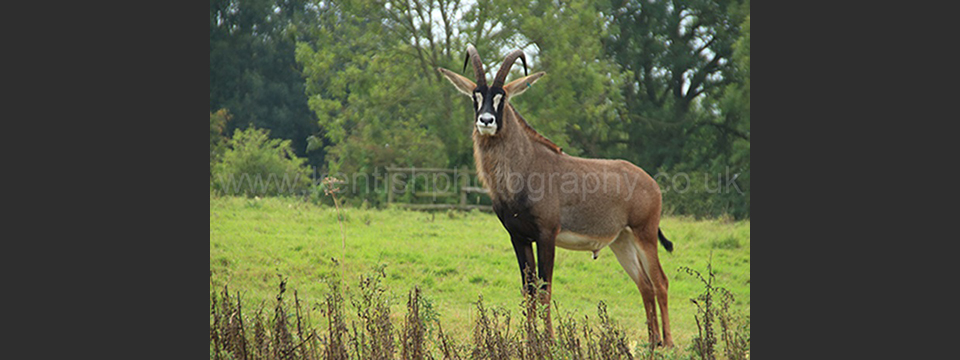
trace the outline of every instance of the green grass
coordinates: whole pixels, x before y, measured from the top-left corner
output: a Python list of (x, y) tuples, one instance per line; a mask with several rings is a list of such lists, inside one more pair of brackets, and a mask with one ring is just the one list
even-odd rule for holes
[[(370, 273), (378, 265), (386, 266), (384, 284), (394, 299), (392, 311), (396, 325), (403, 321), (407, 292), (419, 285), (438, 313), (445, 332), (464, 342), (469, 338), (476, 314), (474, 304), (481, 293), (488, 308), (499, 307), (511, 311), (515, 318), (520, 319), (521, 288), (516, 259), (507, 233), (493, 214), (478, 212), (419, 212), (396, 209), (376, 210), (342, 209), (345, 219), (346, 255), (343, 265), (347, 287), (355, 288), (361, 275)], [(232, 293), (241, 292), (244, 306), (252, 312), (264, 301), (268, 310), (274, 305), (279, 273), (288, 280), (287, 289), (298, 291), (300, 299), (311, 307), (322, 300), (329, 287), (320, 280), (341, 269), (333, 266), (330, 258), (341, 258), (341, 236), (335, 208), (282, 198), (253, 199), (230, 197), (210, 197), (210, 253), (211, 293), (228, 285)], [(675, 245), (674, 253), (668, 253), (660, 246), (660, 260), (669, 280), (671, 327), (678, 347), (683, 353), (697, 333), (694, 315), (697, 308), (689, 301), (704, 290), (696, 279), (676, 269), (685, 266), (704, 272), (711, 257), (717, 284), (730, 290), (736, 298), (732, 310), (750, 314), (750, 221), (737, 222), (693, 220), (688, 218), (666, 217), (661, 222), (662, 231)], [(643, 307), (639, 291), (620, 266), (612, 252), (606, 248), (595, 261), (590, 253), (557, 249), (553, 297), (565, 314), (596, 319), (598, 301), (606, 302), (610, 317), (624, 328), (634, 347), (647, 342)], [(321, 322), (319, 311), (308, 314), (316, 324)]]

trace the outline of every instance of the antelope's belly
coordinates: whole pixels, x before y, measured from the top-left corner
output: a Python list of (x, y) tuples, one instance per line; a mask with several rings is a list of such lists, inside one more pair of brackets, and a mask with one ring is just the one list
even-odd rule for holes
[(570, 231), (561, 230), (556, 237), (556, 246), (566, 249), (571, 250), (591, 251), (596, 252), (607, 246), (616, 239), (619, 234), (614, 234), (607, 236), (589, 235), (581, 234)]

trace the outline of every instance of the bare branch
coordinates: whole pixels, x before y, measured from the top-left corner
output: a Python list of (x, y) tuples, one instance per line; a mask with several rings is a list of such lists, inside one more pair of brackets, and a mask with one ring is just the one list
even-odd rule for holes
[(444, 29), (444, 36), (445, 34), (444, 43), (444, 48), (442, 52), (445, 57), (448, 58), (450, 57), (450, 39), (452, 35), (452, 31), (451, 26), (450, 19), (447, 12), (446, 5), (449, 3), (443, 0), (439, 0), (439, 8), (441, 15), (441, 19)]
[(429, 68), (437, 64), (437, 59), (436, 48), (433, 37), (432, 26), (432, 15), (433, 1), (428, 1), (428, 7), (425, 11), (420, 1), (413, 0), (415, 5), (416, 14), (420, 21), (420, 31), (424, 32), (423, 36), (427, 41), (429, 45), (429, 50), (431, 58), (430, 64), (424, 68)]
[(402, 10), (405, 22), (403, 26), (409, 30), (414, 40), (412, 45), (417, 51), (417, 56), (421, 66), (422, 70), (425, 74), (429, 72), (430, 65), (426, 60), (424, 56), (422, 47), (420, 45), (420, 41), (419, 30), (414, 23), (409, 2), (410, 0), (404, 2), (402, 7), (398, 6), (397, 8)]

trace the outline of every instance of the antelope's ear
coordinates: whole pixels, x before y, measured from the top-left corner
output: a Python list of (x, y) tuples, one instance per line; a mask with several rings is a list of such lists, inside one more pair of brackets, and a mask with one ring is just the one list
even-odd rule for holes
[(476, 88), (476, 84), (472, 81), (465, 77), (446, 69), (442, 68), (437, 68), (437, 70), (443, 74), (460, 92), (472, 98), (473, 96), (472, 92)]
[(504, 86), (503, 88), (508, 95), (508, 96), (513, 97), (517, 96), (524, 92), (540, 78), (545, 75), (545, 72), (537, 72), (537, 73), (514, 80)]

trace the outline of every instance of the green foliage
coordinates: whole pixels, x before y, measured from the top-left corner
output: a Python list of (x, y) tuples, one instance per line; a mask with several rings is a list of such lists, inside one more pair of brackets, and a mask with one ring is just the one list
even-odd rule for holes
[[(691, 215), (697, 218), (712, 217), (722, 218), (728, 216), (739, 219), (749, 216), (749, 167), (745, 173), (741, 168), (737, 168), (721, 163), (709, 163), (705, 171), (701, 170), (668, 172), (661, 172), (666, 176), (660, 176), (658, 180), (662, 192), (664, 212), (675, 214)], [(675, 168), (684, 169), (680, 165)]]
[(221, 157), (224, 151), (227, 138), (223, 136), (223, 133), (227, 123), (232, 117), (226, 109), (221, 109), (216, 112), (210, 112), (210, 159), (211, 177), (214, 165)]
[(271, 130), (271, 137), (290, 140), (295, 153), (299, 156), (311, 156), (310, 162), (318, 165), (322, 158), (322, 152), (306, 153), (306, 137), (323, 129), (318, 128), (315, 118), (307, 105), (303, 79), (293, 56), (298, 28), (308, 28), (315, 17), (307, 0), (243, 0), (210, 0), (210, 39), (210, 112), (227, 107), (235, 118), (224, 131), (228, 134), (251, 125)]
[[(311, 30), (308, 41), (297, 43), (296, 58), (303, 67), (309, 106), (316, 114), (327, 141), (327, 165), (330, 173), (369, 173), (389, 165), (426, 167), (448, 165), (451, 158), (468, 159), (470, 155), (469, 124), (457, 128), (447, 115), (451, 108), (450, 99), (453, 95), (446, 91), (435, 69), (441, 60), (437, 52), (450, 54), (448, 43), (445, 53), (439, 44), (427, 50), (419, 44), (408, 43), (406, 37), (424, 35), (425, 29), (402, 22), (419, 10), (394, 2), (390, 11), (361, 2), (339, 1), (320, 4), (321, 26)], [(433, 54), (429, 59), (410, 55), (422, 52)], [(458, 150), (461, 154), (450, 154), (448, 144)]]
[[(290, 140), (270, 139), (268, 131), (251, 127), (246, 130), (235, 130), (233, 137), (225, 142), (226, 148), (219, 162), (214, 164), (211, 177), (211, 188), (218, 194), (255, 196), (276, 195), (292, 195), (299, 194), (307, 189), (310, 184), (310, 169), (304, 163), (304, 159), (297, 157), (290, 147)], [(253, 208), (260, 204), (255, 202)]]
[[(619, 121), (618, 107), (623, 101), (619, 87), (625, 79), (615, 63), (604, 57), (601, 40), (608, 32), (604, 19), (594, 3), (582, 0), (575, 0), (558, 7), (549, 2), (538, 2), (514, 1), (504, 8), (504, 26), (514, 30), (521, 44), (530, 44), (526, 51), (534, 55), (536, 71), (544, 71), (548, 74), (535, 85), (536, 88), (513, 100), (513, 104), (538, 131), (558, 144), (569, 154), (591, 157), (619, 157), (626, 148), (615, 143), (628, 137)], [(519, 66), (515, 66), (514, 74), (521, 74)]]
[[(682, 152), (688, 156), (673, 167), (673, 172), (691, 172), (691, 177), (709, 177), (710, 181), (704, 181), (700, 190), (668, 197), (676, 206), (677, 212), (699, 216), (715, 216), (727, 214), (739, 219), (749, 217), (750, 211), (750, 58), (749, 49), (750, 35), (749, 0), (738, 7), (731, 5), (730, 19), (744, 19), (739, 27), (739, 37), (730, 46), (732, 54), (724, 76), (728, 79), (722, 87), (717, 90), (715, 96), (704, 99), (703, 106), (716, 111), (716, 116), (706, 117), (686, 130), (685, 135), (695, 140), (683, 145)], [(668, 198), (665, 194), (665, 204)]]
[[(664, 196), (675, 213), (711, 217), (749, 218), (750, 144), (750, 13), (749, 0), (641, 1), (505, 1), (415, 0), (253, 1), (219, 0), (211, 3), (211, 111), (228, 107), (235, 119), (227, 124), (226, 131), (250, 125), (270, 129), (274, 137), (291, 140), (294, 152), (331, 174), (383, 173), (386, 166), (447, 167), (473, 166), (470, 100), (454, 91), (435, 69), (439, 67), (461, 71), (466, 43), (476, 45), (490, 79), (508, 50), (523, 49), (531, 70), (548, 73), (533, 89), (510, 101), (532, 126), (574, 156), (625, 159), (651, 172), (686, 173), (692, 177), (736, 174), (740, 192), (709, 193), (701, 181), (701, 190)], [(344, 202), (379, 204), (385, 197), (382, 191), (351, 193)], [(519, 63), (512, 68), (508, 81), (522, 74)]]

